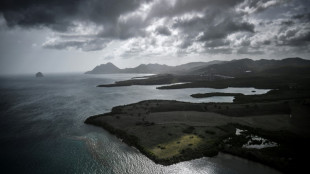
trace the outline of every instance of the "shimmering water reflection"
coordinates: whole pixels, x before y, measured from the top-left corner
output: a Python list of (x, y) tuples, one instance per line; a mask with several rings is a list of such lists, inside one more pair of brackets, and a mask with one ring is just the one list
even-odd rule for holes
[(198, 102), (204, 101), (231, 102), (232, 98), (222, 97), (216, 97), (199, 100), (189, 96), (194, 93), (219, 92), (234, 92), (250, 94), (253, 89), (257, 94), (269, 91), (250, 88), (229, 88), (220, 90), (207, 88), (201, 89), (167, 90), (155, 90), (156, 86), (137, 86), (110, 88), (97, 88), (96, 85), (112, 83), (116, 81), (128, 79), (138, 75), (132, 74), (105, 75), (63, 74), (45, 74), (45, 78), (35, 78), (31, 75), (0, 77), (0, 114), (1, 118), (0, 127), (0, 155), (2, 171), (9, 171), (8, 173), (100, 173), (122, 174), (131, 173), (137, 174), (144, 173), (150, 174), (167, 173), (188, 173), (192, 174), (199, 173), (237, 173), (277, 173), (277, 171), (263, 165), (229, 155), (222, 154), (214, 158), (205, 158), (184, 162), (169, 166), (164, 166), (156, 164), (147, 158), (135, 149), (126, 145), (114, 136), (100, 128), (84, 124), (83, 121), (89, 116), (110, 111), (113, 106), (122, 105), (149, 99), (165, 99)]

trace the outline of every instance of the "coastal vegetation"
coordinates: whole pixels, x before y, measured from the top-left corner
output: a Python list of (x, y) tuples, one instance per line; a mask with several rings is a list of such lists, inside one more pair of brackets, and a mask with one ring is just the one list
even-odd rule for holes
[[(205, 156), (215, 156), (220, 151), (240, 156), (266, 164), (285, 172), (290, 171), (297, 165), (301, 152), (293, 142), (302, 142), (306, 140), (310, 134), (309, 129), (305, 126), (300, 126), (303, 122), (309, 121), (305, 114), (300, 112), (300, 108), (304, 108), (304, 112), (310, 113), (307, 105), (308, 99), (302, 102), (298, 102), (294, 100), (288, 100), (284, 102), (279, 102), (235, 103), (191, 103), (175, 101), (159, 100), (149, 100), (127, 105), (114, 107), (110, 113), (89, 117), (84, 123), (100, 126), (119, 137), (126, 143), (137, 148), (144, 154), (157, 163), (168, 165), (178, 162), (198, 158)], [(253, 135), (261, 137), (271, 142), (277, 143), (277, 146), (259, 149), (242, 147), (248, 140), (247, 135)], [(236, 129), (246, 130), (246, 132), (237, 137), (236, 133)], [(261, 141), (252, 141), (258, 145)], [(300, 148), (305, 148), (305, 146), (300, 146)], [(293, 117), (289, 116), (293, 113)]]
[(310, 61), (299, 58), (288, 58), (281, 60), (259, 60), (255, 61), (248, 59), (234, 60), (226, 62), (219, 62), (216, 64), (210, 64), (200, 67), (194, 67), (178, 73), (169, 73), (154, 75), (147, 78), (139, 79), (133, 79), (116, 82), (112, 84), (106, 84), (98, 85), (98, 87), (112, 87), (138, 85), (167, 85), (157, 87), (157, 89), (172, 89), (195, 88), (214, 88), (221, 89), (229, 87), (252, 87), (260, 89), (275, 89), (308, 88), (310, 85)]
[(238, 93), (225, 93), (215, 92), (213, 93), (206, 93), (202, 94), (200, 93), (196, 94), (192, 94), (191, 97), (196, 98), (205, 98), (209, 97), (222, 96), (239, 96), (244, 94)]
[(295, 169), (304, 167), (303, 155), (308, 152), (310, 133), (310, 61), (298, 58), (291, 58), (280, 60), (261, 60), (255, 61), (248, 59), (234, 60), (186, 70), (182, 73), (176, 74), (162, 74), (116, 82), (112, 84), (97, 85), (100, 87), (112, 87), (138, 85), (166, 85), (157, 87), (157, 89), (166, 90), (189, 88), (215, 88), (219, 89), (231, 87), (252, 87), (260, 89), (272, 89), (265, 94), (258, 95), (253, 92), (250, 96), (238, 93), (214, 93), (192, 94), (192, 98), (199, 98), (219, 96), (234, 96), (234, 103), (194, 103), (166, 100), (149, 100), (127, 105), (114, 107), (110, 113), (93, 116), (88, 118), (85, 123), (102, 127), (123, 140), (127, 144), (135, 147), (156, 163), (168, 165), (205, 156), (213, 157), (220, 152), (229, 153), (265, 164), (275, 168), (285, 173), (292, 173)]

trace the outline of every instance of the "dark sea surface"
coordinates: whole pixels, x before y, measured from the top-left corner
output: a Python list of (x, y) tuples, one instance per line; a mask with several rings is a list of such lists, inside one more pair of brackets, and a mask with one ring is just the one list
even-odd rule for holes
[(241, 174), (279, 173), (277, 171), (260, 164), (226, 154), (220, 154), (216, 157), (198, 159), (169, 166), (164, 166), (156, 164), (144, 156), (137, 150), (126, 145), (103, 129), (83, 124), (84, 120), (89, 116), (110, 111), (113, 106), (122, 105), (149, 99), (166, 99), (197, 102), (231, 102), (234, 97), (214, 97), (206, 99), (192, 99), (189, 94), (207, 92), (238, 92), (250, 95), (254, 89), (256, 94), (267, 92), (269, 90), (260, 90), (252, 88), (231, 88), (219, 90), (207, 88), (172, 90), (155, 90), (156, 86), (139, 86), (108, 88), (97, 88), (96, 85), (111, 83), (115, 81), (123, 80), (142, 75), (128, 74), (102, 75), (67, 74), (45, 74), (45, 78), (36, 78), (30, 75), (16, 76), (0, 76), (0, 83), (0, 165), (2, 173), (29, 173), (33, 174), (58, 173), (85, 173), (122, 174), (131, 173), (135, 174), (179, 173)]

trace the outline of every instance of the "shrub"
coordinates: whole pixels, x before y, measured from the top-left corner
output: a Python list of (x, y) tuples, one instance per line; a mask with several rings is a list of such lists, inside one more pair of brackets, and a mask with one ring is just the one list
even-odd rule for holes
[(144, 123), (142, 122), (137, 122), (134, 124), (138, 125), (142, 125)]
[(195, 129), (195, 127), (191, 126), (187, 127), (187, 128), (183, 130), (183, 133), (192, 133)]
[(206, 138), (202, 135), (199, 135), (200, 138)]
[(214, 131), (206, 130), (205, 129), (205, 133), (209, 134), (213, 134), (212, 135), (216, 133)]

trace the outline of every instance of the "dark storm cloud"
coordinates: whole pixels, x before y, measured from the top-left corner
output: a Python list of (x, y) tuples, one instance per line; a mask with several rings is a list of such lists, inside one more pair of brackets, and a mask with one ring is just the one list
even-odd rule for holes
[(138, 15), (134, 15), (134, 16), (129, 17), (125, 20), (118, 20), (113, 22), (115, 23), (111, 23), (104, 25), (104, 30), (100, 32), (99, 37), (112, 38), (116, 38), (124, 40), (134, 37), (142, 37), (146, 36), (145, 27), (147, 26), (142, 17)]
[(66, 1), (54, 1), (44, 0), (40, 1), (32, 0), (5, 0), (0, 2), (0, 12), (2, 12), (8, 26), (13, 27), (15, 26), (30, 27), (46, 26), (59, 31), (64, 31), (72, 25), (69, 21), (73, 16), (77, 14), (78, 9), (75, 6), (81, 2), (79, 1), (70, 0)]
[(18, 25), (24, 27), (36, 27), (45, 26), (53, 29), (59, 31), (66, 31), (75, 25), (73, 22), (81, 20), (90, 21), (95, 23), (104, 24), (115, 23), (115, 20), (122, 14), (131, 11), (135, 10), (139, 6), (141, 1), (135, 0), (131, 1), (123, 0), (112, 0), (114, 1), (106, 0), (2, 0), (0, 3), (0, 11), (3, 15), (6, 20), (8, 25), (12, 27)]
[(193, 44), (193, 42), (188, 36), (187, 38), (183, 38), (183, 40), (181, 44), (180, 43), (179, 48), (185, 49), (186, 48), (187, 48)]
[(174, 5), (169, 4), (173, 1), (159, 0), (153, 6), (149, 14), (148, 13), (149, 18), (160, 17), (172, 17), (181, 15), (185, 13), (193, 12), (197, 12), (206, 10), (208, 8), (216, 8), (214, 7), (228, 8), (233, 7), (238, 4), (245, 0), (176, 0)]
[(254, 32), (254, 25), (246, 22), (240, 22), (229, 19), (228, 19), (223, 20), (220, 24), (213, 26), (211, 26), (206, 29), (206, 31), (204, 31), (202, 36), (197, 39), (200, 41), (205, 41), (215, 39), (220, 39), (224, 38), (229, 34), (241, 31), (252, 32)]
[(292, 16), (290, 20), (286, 21), (282, 21), (281, 24), (283, 25), (279, 31), (276, 37), (276, 42), (277, 46), (286, 46), (295, 47), (306, 46), (310, 44), (310, 13), (308, 12), (306, 13), (300, 13)]
[[(169, 43), (155, 46), (177, 47), (173, 50), (184, 49), (186, 53), (191, 50), (196, 51), (193, 47), (201, 47), (205, 52), (213, 54), (230, 54), (234, 52), (241, 54), (261, 54), (260, 47), (265, 46), (294, 46), (309, 44), (309, 28), (310, 14), (307, 8), (309, 1), (303, 0), (292, 1), (288, 0), (177, 0), (173, 1), (167, 0), (1, 0), (0, 5), (0, 18), (2, 15), (8, 28), (18, 26), (28, 28), (46, 27), (58, 32), (57, 40), (45, 43), (43, 48), (60, 49), (77, 49), (85, 51), (103, 50), (109, 42), (115, 39), (123, 41), (134, 39), (148, 38), (153, 39), (154, 43)], [(130, 56), (144, 51), (143, 44), (135, 46), (124, 52)], [(263, 35), (270, 27), (274, 34)], [(92, 30), (84, 33), (84, 28)], [(279, 7), (271, 10), (267, 9), (271, 7)], [(281, 15), (273, 15), (280, 11)], [(285, 6), (280, 5), (291, 2)], [(275, 25), (281, 26), (279, 30)], [(160, 35), (166, 37), (158, 37)], [(266, 37), (258, 37), (257, 35)]]
[[(207, 5), (201, 12), (201, 15), (190, 18), (182, 18), (176, 19), (172, 27), (179, 30), (183, 33), (182, 34), (187, 36), (187, 38), (191, 38), (193, 39), (186, 40), (185, 44), (180, 45), (180, 48), (187, 48), (184, 46), (190, 46), (194, 42), (199, 42), (203, 43), (205, 48), (209, 47), (211, 48), (225, 46), (230, 45), (226, 38), (229, 35), (238, 32), (248, 32), (253, 33), (255, 26), (248, 22), (243, 20), (243, 14), (237, 13), (234, 9), (235, 5), (241, 1), (230, 1), (231, 5), (222, 6), (219, 2)], [(214, 52), (220, 52), (220, 50), (211, 51)], [(222, 50), (226, 53), (229, 52), (226, 50)]]
[(233, 50), (234, 49), (228, 48), (216, 48), (218, 49), (212, 48), (210, 48), (206, 50), (207, 53), (214, 54), (232, 54)]
[(304, 22), (310, 22), (310, 13), (305, 13), (303, 14), (299, 14), (292, 16), (292, 19), (295, 19), (300, 20)]
[(84, 51), (94, 51), (101, 50), (107, 46), (108, 41), (101, 39), (92, 39), (94, 40), (82, 41), (67, 41), (55, 42), (47, 43), (43, 45), (44, 48), (55, 49), (60, 49), (58, 50), (67, 49), (72, 49), (72, 48)]
[(249, 48), (247, 47), (241, 47), (243, 48), (239, 48), (237, 51), (237, 54), (242, 54), (255, 55), (264, 54), (264, 52), (260, 50), (249, 50)]
[(216, 47), (224, 46), (229, 45), (229, 42), (227, 40), (223, 39), (216, 39), (214, 40), (209, 40), (205, 41), (205, 42), (204, 46), (207, 47), (213, 48)]
[(246, 10), (244, 11), (250, 13), (256, 12), (254, 13), (260, 12), (265, 10), (271, 6), (272, 6), (286, 2), (291, 1), (289, 0), (245, 0), (240, 6), (241, 10), (242, 8), (244, 9), (248, 9), (248, 11)]
[(158, 34), (167, 36), (171, 35), (171, 31), (165, 26), (160, 26), (158, 27), (157, 27), (155, 31), (157, 32), (155, 33), (159, 33)]
[(271, 41), (269, 40), (265, 40), (261, 43), (264, 45), (270, 45), (271, 43)]
[(285, 25), (290, 26), (294, 24), (294, 21), (288, 20), (287, 21), (283, 21), (282, 20), (281, 25)]
[(289, 29), (279, 34), (278, 38), (277, 36), (278, 41), (277, 44), (281, 46), (293, 46), (291, 47), (300, 46), (304, 46), (309, 44), (310, 42), (310, 29), (306, 30)]

